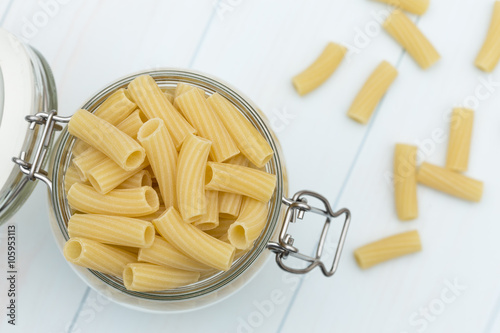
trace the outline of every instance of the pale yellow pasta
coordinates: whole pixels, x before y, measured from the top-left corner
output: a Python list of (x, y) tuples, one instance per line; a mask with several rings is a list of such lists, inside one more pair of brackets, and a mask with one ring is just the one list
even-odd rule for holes
[(205, 191), (207, 210), (205, 214), (200, 217), (200, 218), (193, 222), (193, 225), (197, 227), (201, 230), (206, 230), (213, 229), (217, 227), (219, 223), (219, 192), (215, 191)]
[(154, 118), (146, 122), (139, 131), (137, 138), (146, 151), (148, 159), (152, 168), (159, 186), (163, 201), (166, 207), (176, 206), (176, 185), (177, 163), (177, 151), (173, 141), (165, 125), (164, 121), (158, 118)]
[[(88, 173), (91, 169), (99, 164), (107, 158), (107, 156), (98, 150), (93, 147), (88, 146), (88, 147), (85, 151), (81, 152), (73, 159), (73, 163), (74, 163), (83, 182), (88, 179)], [(143, 123), (139, 115), (140, 111), (136, 110), (125, 119), (116, 126), (120, 130), (131, 137), (135, 139), (137, 135), (139, 129)]]
[(192, 89), (175, 98), (175, 100), (181, 111), (189, 122), (196, 128), (200, 136), (212, 141), (210, 156), (213, 161), (222, 162), (238, 154), (239, 150), (231, 136), (229, 134), (221, 120), (210, 106), (204, 96), (198, 89)]
[(224, 163), (208, 162), (205, 180), (205, 189), (226, 192), (248, 196), (259, 201), (268, 202), (271, 198), (274, 192), (276, 184), (276, 176), (256, 169), (237, 165), (233, 165)]
[(164, 205), (162, 204), (161, 203), (157, 211), (151, 214), (143, 216), (138, 217), (139, 219), (151, 222), (155, 219), (156, 219), (164, 213), (166, 209)]
[(421, 68), (426, 69), (431, 66), (440, 59), (440, 56), (434, 47), (413, 22), (400, 10), (395, 9), (383, 24), (384, 28), (413, 58), (417, 62)]
[(446, 168), (455, 171), (462, 172), (468, 170), (468, 165), (474, 117), (474, 111), (466, 108), (455, 108), (453, 111), (450, 126), (450, 133), (449, 138), (446, 164)]
[(231, 245), (221, 241), (207, 234), (196, 227), (183, 221), (182, 218), (175, 208), (170, 207), (164, 214), (157, 219), (153, 221), (157, 231), (171, 244), (188, 256), (204, 264), (217, 269), (225, 271), (229, 269), (233, 261), (235, 252), (235, 248)]
[(411, 220), (418, 217), (417, 184), (416, 167), (417, 147), (415, 146), (404, 144), (396, 144), (394, 155), (394, 189), (395, 203), (397, 215), (400, 220)]
[[(248, 253), (249, 249), (252, 246), (250, 245), (248, 249), (236, 249), (235, 254), (233, 261), (233, 262), (235, 261), (247, 253)], [(229, 243), (230, 243), (230, 241), (228, 237), (228, 233), (226, 233), (219, 237), (218, 239), (224, 242)]]
[(203, 264), (187, 256), (178, 250), (162, 237), (156, 236), (154, 241), (151, 247), (140, 249), (138, 255), (138, 261), (144, 262), (191, 271), (206, 271), (214, 269), (209, 266)]
[(304, 95), (314, 90), (326, 81), (334, 72), (340, 64), (348, 50), (344, 46), (331, 42), (329, 42), (319, 57), (305, 70), (293, 78), (292, 82), (299, 95)]
[(88, 171), (87, 175), (90, 182), (95, 189), (101, 194), (105, 194), (114, 189), (124, 181), (130, 177), (143, 169), (150, 164), (147, 158), (137, 169), (129, 171), (124, 170), (113, 161), (108, 158), (103, 161)]
[(178, 83), (175, 90), (175, 98), (188, 91), (193, 89), (197, 89), (205, 94), (204, 93), (204, 91), (199, 88), (193, 86), (188, 84), (182, 83)]
[(377, 0), (377, 1), (392, 5), (398, 8), (411, 13), (418, 15), (423, 15), (427, 10), (429, 6), (430, 0)]
[(159, 202), (157, 194), (152, 187), (145, 186), (136, 188), (124, 189), (116, 189), (111, 191), (106, 194), (101, 194), (95, 190), (92, 186), (85, 185), (80, 183), (75, 183), (69, 191), (67, 197), (69, 205), (76, 210), (82, 212), (96, 214), (102, 214), (122, 216), (135, 217), (148, 215), (154, 213), (159, 209)]
[(420, 167), (417, 173), (417, 179), (419, 183), (454, 196), (467, 200), (476, 202), (480, 202), (483, 192), (483, 182), (471, 178), (456, 172), (424, 162)]
[(105, 100), (98, 108), (94, 113), (98, 117), (116, 126), (118, 124), (130, 115), (138, 106), (130, 100), (127, 95), (125, 89), (121, 88), (116, 91)]
[(267, 221), (268, 211), (268, 203), (265, 203), (246, 197), (243, 202), (240, 213), (236, 221), (229, 226), (228, 233), (227, 232), (230, 243), (238, 249), (245, 250), (252, 246), (253, 243), (261, 233)]
[(391, 64), (383, 60), (371, 74), (359, 92), (351, 105), (347, 115), (351, 118), (363, 124), (367, 123), (376, 107), (399, 73)]
[(78, 156), (90, 147), (87, 143), (79, 139), (76, 139), (75, 142), (74, 146), (72, 148), (72, 155), (74, 156)]
[(486, 72), (492, 72), (497, 65), (500, 58), (500, 1), (496, 1), (494, 4), (494, 8), (488, 32), (484, 42), (481, 49), (478, 54), (475, 61), (475, 65), (480, 69)]
[(223, 235), (227, 235), (227, 232), (231, 224), (235, 222), (235, 218), (220, 218), (219, 220), (219, 224), (216, 228), (208, 230), (205, 230), (206, 233), (213, 237), (218, 238), (220, 239)]
[(152, 187), (152, 181), (150, 173), (146, 170), (141, 170), (127, 179), (118, 186), (115, 188), (120, 189), (132, 189), (139, 188), (145, 186)]
[[(219, 192), (219, 216), (226, 218), (237, 217), (240, 211), (241, 202), (243, 197), (241, 195), (227, 192)], [(248, 159), (244, 155), (240, 154), (230, 159), (227, 163), (239, 165), (244, 166), (248, 166)]]
[(151, 76), (147, 75), (143, 75), (134, 79), (128, 86), (128, 90), (134, 101), (149, 119), (158, 118), (162, 119), (167, 127), (174, 143), (177, 149), (179, 148), (186, 137), (190, 134), (196, 133), (196, 131), (181, 115), (172, 105)]
[[(122, 130), (127, 134), (131, 136), (127, 131), (128, 127), (124, 129), (125, 125), (129, 126), (125, 120), (129, 117), (128, 123), (134, 118), (132, 112), (135, 108), (137, 106), (126, 97), (124, 89), (119, 89), (104, 101), (94, 113), (97, 116), (113, 125), (116, 125), (118, 129)], [(91, 146), (84, 141), (78, 139), (72, 149), (73, 156), (78, 156)]]
[(201, 89), (188, 84), (182, 83), (178, 83), (175, 90), (175, 95), (174, 101), (173, 105), (177, 108), (179, 108), (179, 106), (176, 100), (175, 99), (176, 98), (182, 94), (190, 90), (196, 89), (198, 91), (203, 95), (201, 96), (205, 96), (205, 94), (204, 90)]
[(141, 292), (147, 292), (167, 290), (194, 283), (198, 281), (200, 274), (199, 272), (187, 271), (177, 269), (168, 267), (145, 263), (131, 263), (126, 266), (123, 272), (123, 280), (125, 287), (129, 290)]
[(80, 177), (76, 168), (72, 163), (66, 170), (64, 177), (64, 183), (65, 193), (68, 193), (69, 190), (73, 184), (82, 182)]
[(406, 232), (388, 237), (366, 245), (355, 250), (354, 255), (359, 266), (364, 269), (368, 268), (385, 261), (409, 254), (421, 251), (422, 247), (418, 231), (414, 231)]
[(135, 255), (136, 260), (137, 262), (137, 256), (141, 248), (135, 247), (121, 246), (117, 245), (113, 245), (113, 247), (118, 248), (118, 249), (126, 251)]
[(105, 245), (93, 240), (77, 237), (71, 237), (65, 244), (63, 250), (64, 257), (71, 263), (107, 274), (117, 276), (121, 276), (124, 269), (127, 264), (137, 261), (137, 256), (129, 252), (110, 245)]
[(223, 124), (234, 140), (242, 154), (248, 158), (255, 166), (262, 167), (273, 157), (273, 150), (267, 141), (242, 113), (229, 101), (217, 93), (215, 93), (207, 99), (207, 101), (218, 115)]
[(159, 187), (157, 183), (153, 185), (153, 188), (158, 194), (160, 202), (160, 204), (164, 204), (161, 194), (161, 192)]
[(192, 223), (208, 212), (207, 209), (204, 185), (204, 176), (206, 168), (207, 160), (211, 144), (209, 140), (195, 136), (190, 136), (185, 141), (179, 153), (178, 165), (177, 184), (176, 183), (178, 206), (179, 210), (185, 222)]
[(86, 142), (103, 153), (124, 169), (128, 171), (135, 169), (143, 162), (146, 156), (144, 149), (133, 139), (109, 123), (92, 114), (85, 110), (79, 110), (72, 116), (68, 126), (68, 131), (73, 135)]
[(105, 154), (98, 150), (90, 146), (89, 148), (74, 158), (72, 161), (78, 173), (81, 180), (86, 182), (88, 179), (88, 174), (90, 170), (104, 161), (104, 160), (109, 159)]
[(154, 225), (150, 222), (128, 217), (94, 214), (74, 214), (70, 219), (68, 223), (68, 232), (70, 237), (79, 237), (86, 238), (107, 244), (134, 247), (150, 247), (154, 241), (155, 235)]
[(168, 92), (164, 92), (164, 94), (168, 100), (171, 104), (174, 104), (174, 95), (172, 95), (172, 94)]
[(138, 131), (143, 124), (143, 122), (140, 115), (140, 110), (136, 110), (116, 126), (117, 128), (134, 139), (136, 139)]

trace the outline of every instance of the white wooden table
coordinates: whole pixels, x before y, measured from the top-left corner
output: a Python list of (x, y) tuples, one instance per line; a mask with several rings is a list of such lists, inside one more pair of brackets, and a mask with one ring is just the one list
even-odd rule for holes
[[(237, 86), (260, 106), (273, 123), (285, 153), (292, 191), (308, 188), (324, 194), (339, 208), (346, 205), (354, 214), (339, 272), (332, 278), (325, 278), (317, 270), (305, 277), (286, 274), (270, 260), (263, 271), (237, 294), (209, 308), (185, 314), (155, 315), (130, 310), (112, 303), (90, 290), (70, 269), (56, 245), (49, 229), (47, 191), (41, 183), (23, 208), (8, 223), (18, 226), (18, 326), (7, 325), (5, 313), (5, 278), (0, 273), (0, 332), (313, 332), (500, 332), (500, 225), (498, 207), (500, 188), (498, 145), (500, 137), (500, 67), (491, 77), (474, 68), (473, 61), (485, 35), (492, 10), (493, 0), (432, 0), (429, 12), (416, 21), (442, 55), (441, 61), (425, 72), (380, 28), (379, 17), (388, 14), (386, 5), (367, 0), (288, 1), (284, 0), (154, 1), (0, 0), (0, 25), (28, 41), (45, 55), (53, 70), (58, 86), (60, 114), (69, 115), (99, 88), (118, 77), (138, 70), (162, 67), (192, 68), (213, 74)], [(416, 221), (401, 223), (396, 218), (389, 178), (395, 142), (419, 143), (426, 160), (443, 166), (448, 141), (435, 137), (449, 133), (447, 117), (453, 106), (477, 101), (469, 175), (486, 182), (483, 202), (471, 204), (420, 186), (419, 191), (420, 216)], [(370, 71), (384, 58), (396, 66), (401, 74), (379, 106), (369, 125), (362, 126), (345, 117), (346, 110)], [(356, 247), (385, 236), (412, 229), (420, 230), (424, 251), (362, 272), (351, 255)], [(303, 98), (296, 95), (289, 79), (312, 61), (329, 40), (345, 43), (352, 53), (323, 87)], [(0, 227), (0, 269), (4, 270), (6, 226)], [(301, 226), (296, 241), (313, 242), (317, 236)], [(490, 93), (486, 96), (477, 96), (478, 90)]]

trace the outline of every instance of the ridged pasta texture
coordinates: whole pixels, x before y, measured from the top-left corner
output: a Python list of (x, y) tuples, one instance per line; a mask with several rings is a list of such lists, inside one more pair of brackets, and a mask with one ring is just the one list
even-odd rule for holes
[(143, 163), (137, 168), (133, 170), (129, 171), (124, 170), (113, 161), (111, 159), (107, 158), (91, 169), (87, 172), (88, 179), (92, 185), (99, 193), (103, 194), (107, 193), (115, 188), (127, 179), (140, 171), (149, 165), (148, 159), (145, 159)]
[(402, 10), (418, 15), (423, 15), (427, 10), (429, 6), (430, 0), (376, 0), (396, 7)]
[(409, 254), (421, 251), (422, 247), (418, 231), (415, 230), (391, 236), (366, 245), (355, 250), (354, 255), (359, 266), (364, 269), (371, 267), (385, 261)]
[(196, 131), (181, 115), (168, 100), (165, 95), (158, 86), (153, 78), (148, 75), (142, 75), (131, 81), (127, 89), (135, 103), (136, 103), (149, 119), (159, 118), (163, 120), (168, 129), (176, 148), (179, 148), (186, 137), (190, 134), (194, 134)]
[(192, 271), (208, 271), (214, 269), (209, 266), (203, 264), (187, 256), (172, 245), (162, 237), (156, 236), (154, 241), (151, 247), (139, 249), (138, 260), (142, 262), (146, 262), (169, 267)]
[(135, 110), (137, 106), (127, 97), (125, 89), (121, 88), (108, 97), (98, 108), (94, 113), (98, 117), (110, 123), (115, 126), (125, 119)]
[(140, 187), (147, 186), (152, 187), (152, 181), (151, 174), (146, 170), (142, 170), (128, 178), (117, 187), (117, 189), (135, 189)]
[(309, 67), (299, 74), (295, 76), (292, 80), (294, 86), (299, 95), (303, 95), (307, 94), (315, 89), (325, 82), (334, 72), (340, 64), (348, 50), (344, 46), (331, 42), (329, 42), (320, 55)]
[(210, 153), (210, 157), (215, 161), (222, 162), (238, 154), (239, 150), (232, 138), (229, 134), (221, 120), (208, 103), (204, 95), (198, 89), (191, 89), (176, 98), (175, 100), (181, 111), (193, 127), (198, 131), (199, 135), (211, 141), (212, 143)]
[(267, 221), (268, 211), (268, 203), (265, 203), (246, 197), (243, 202), (240, 214), (235, 222), (231, 224), (228, 230), (228, 238), (231, 244), (238, 249), (243, 250), (249, 249), (253, 244), (253, 243), (261, 233)]
[(455, 108), (452, 113), (452, 117), (450, 123), (450, 131), (446, 163), (446, 168), (455, 171), (462, 172), (467, 171), (469, 158), (471, 141), (474, 118), (474, 111), (469, 109), (461, 108)]
[(348, 112), (349, 117), (363, 124), (367, 123), (376, 107), (389, 88), (392, 83), (398, 75), (398, 71), (391, 64), (383, 60), (371, 74), (354, 100)]
[(178, 154), (174, 143), (163, 120), (156, 118), (146, 121), (137, 134), (137, 138), (145, 150), (149, 161), (157, 180), (165, 207), (176, 206), (176, 185), (177, 163)]
[(440, 56), (434, 47), (430, 42), (412, 21), (400, 10), (394, 10), (383, 24), (383, 26), (388, 33), (409, 53), (422, 69), (427, 69), (439, 60)]
[(217, 227), (219, 223), (219, 192), (215, 191), (205, 191), (205, 194), (207, 210), (206, 213), (193, 222), (193, 225), (197, 227), (201, 230), (208, 230), (213, 229)]
[(112, 215), (133, 217), (137, 217), (151, 214), (155, 212), (159, 209), (159, 202), (157, 193), (152, 187), (146, 186), (124, 189), (116, 189), (111, 191), (106, 194), (100, 194), (91, 186), (75, 183), (68, 192), (68, 202), (71, 207), (78, 211), (87, 213)]
[(137, 168), (144, 160), (146, 155), (144, 149), (134, 140), (129, 136), (118, 129), (114, 126), (107, 122), (85, 110), (79, 110), (72, 116), (68, 126), (68, 131), (73, 135), (87, 143), (103, 153), (125, 170), (129, 171)]
[(424, 185), (446, 193), (456, 197), (475, 202), (479, 202), (481, 200), (483, 192), (483, 182), (471, 178), (456, 172), (424, 162), (418, 170), (417, 177), (418, 182)]
[(140, 110), (136, 110), (116, 126), (119, 129), (134, 139), (136, 139), (138, 131), (143, 124), (143, 122), (140, 115)]
[(125, 217), (94, 214), (74, 214), (70, 219), (68, 223), (68, 232), (70, 237), (80, 237), (90, 239), (107, 244), (135, 247), (148, 247), (152, 245), (155, 235), (155, 231), (152, 223), (138, 219)]
[(276, 184), (276, 176), (253, 168), (223, 163), (209, 162), (207, 165), (207, 173), (205, 181), (206, 189), (210, 190), (234, 193), (250, 197), (256, 200), (264, 202), (268, 202), (271, 198), (274, 192)]
[(183, 221), (182, 218), (175, 208), (171, 207), (161, 216), (157, 219), (153, 221), (157, 231), (171, 244), (186, 255), (204, 264), (217, 269), (225, 271), (229, 269), (233, 261), (235, 250), (234, 246), (221, 241), (207, 234), (196, 227)]
[[(237, 217), (239, 214), (242, 200), (243, 196), (238, 194), (226, 192), (219, 192), (219, 216), (226, 218)], [(227, 161), (227, 163), (239, 165), (244, 166), (248, 166), (249, 161), (244, 155), (240, 154)]]
[(404, 221), (414, 219), (418, 217), (417, 181), (416, 166), (417, 150), (418, 150), (416, 146), (404, 144), (396, 144), (394, 155), (394, 192), (397, 215), (399, 219)]
[(123, 280), (125, 287), (129, 290), (143, 292), (174, 289), (181, 286), (191, 284), (199, 280), (200, 272), (187, 271), (146, 263), (131, 263), (126, 266), (123, 272)]
[(264, 137), (261, 134), (250, 122), (231, 102), (219, 94), (214, 92), (207, 100), (211, 107), (216, 112), (238, 147), (242, 154), (248, 158), (252, 163), (258, 167), (262, 167), (273, 157), (273, 151), (271, 147)]
[(77, 237), (71, 237), (65, 244), (63, 251), (64, 257), (71, 263), (107, 274), (121, 277), (124, 269), (127, 264), (137, 261), (137, 257), (131, 253), (113, 246), (107, 245), (88, 239)]
[(475, 65), (480, 69), (486, 72), (492, 72), (497, 65), (500, 58), (500, 1), (496, 1), (494, 4), (494, 8), (488, 32), (484, 42), (477, 56), (475, 61)]
[(185, 222), (192, 223), (207, 213), (207, 207), (206, 202), (204, 182), (207, 160), (211, 145), (211, 141), (195, 136), (191, 136), (185, 140), (179, 154), (178, 167), (179, 171), (177, 175), (177, 195), (179, 211)]

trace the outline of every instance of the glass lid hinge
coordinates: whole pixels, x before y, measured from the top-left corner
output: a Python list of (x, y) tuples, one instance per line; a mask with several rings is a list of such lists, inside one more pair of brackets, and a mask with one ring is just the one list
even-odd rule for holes
[(25, 117), (26, 121), (30, 123), (29, 130), (34, 131), (39, 126), (43, 126), (43, 130), (38, 143), (34, 150), (31, 161), (27, 161), (28, 154), (24, 151), (22, 151), (19, 157), (13, 157), (12, 161), (18, 165), (22, 173), (26, 175), (30, 181), (41, 180), (52, 190), (52, 182), (48, 177), (47, 172), (42, 169), (54, 132), (63, 129), (58, 123), (68, 123), (71, 117), (64, 117), (58, 116), (56, 111), (53, 110), (48, 112), (41, 112), (34, 115), (29, 115)]
[[(347, 232), (349, 227), (351, 214), (349, 210), (344, 208), (334, 212), (326, 198), (315, 192), (309, 191), (299, 191), (291, 199), (285, 198), (282, 199), (283, 203), (288, 206), (285, 216), (284, 223), (281, 230), (278, 242), (269, 242), (267, 248), (276, 253), (276, 262), (282, 269), (290, 273), (301, 274), (308, 273), (318, 265), (325, 276), (330, 277), (336, 272), (344, 245)], [(326, 218), (316, 250), (315, 256), (313, 257), (300, 253), (298, 248), (294, 246), (294, 240), (288, 232), (289, 224), (296, 222), (297, 218), (302, 220), (306, 212), (309, 212), (321, 215)], [(345, 215), (344, 222), (335, 253), (332, 265), (329, 270), (321, 260), (330, 224), (334, 218), (341, 216)], [(308, 265), (304, 268), (293, 268), (285, 264), (285, 260), (289, 255), (304, 261)], [(311, 197), (320, 200), (324, 205), (324, 209), (315, 207), (308, 204), (307, 197)]]

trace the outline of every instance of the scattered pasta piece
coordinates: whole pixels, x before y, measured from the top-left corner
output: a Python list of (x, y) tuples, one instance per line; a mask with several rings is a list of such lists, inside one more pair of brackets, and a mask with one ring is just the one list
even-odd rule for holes
[(388, 33), (412, 56), (422, 69), (427, 69), (440, 59), (440, 56), (434, 47), (413, 22), (401, 11), (396, 9), (391, 14), (384, 23), (383, 26)]
[(418, 15), (423, 15), (427, 10), (429, 6), (430, 0), (377, 0), (377, 1), (385, 3), (391, 5), (408, 12)]
[(293, 78), (292, 82), (299, 95), (304, 95), (314, 90), (327, 80), (335, 71), (343, 59), (347, 51), (345, 47), (335, 43), (329, 42), (319, 57), (305, 70)]
[(461, 108), (455, 108), (452, 113), (452, 116), (450, 124), (450, 133), (449, 138), (446, 164), (446, 168), (454, 171), (463, 172), (468, 169), (468, 165), (472, 132), (474, 117), (474, 111), (469, 109)]
[(386, 61), (382, 61), (372, 73), (365, 83), (353, 102), (347, 114), (351, 118), (363, 124), (366, 124), (370, 118), (377, 105), (399, 73), (391, 64)]
[(382, 262), (405, 255), (421, 251), (422, 247), (418, 231), (417, 230), (391, 236), (366, 245), (355, 250), (354, 255), (359, 266), (364, 269), (369, 268)]
[(397, 215), (399, 219), (404, 221), (414, 219), (418, 217), (417, 184), (416, 165), (417, 147), (415, 146), (403, 144), (396, 144), (394, 155), (394, 191)]
[(480, 202), (483, 192), (483, 182), (476, 180), (450, 170), (424, 162), (420, 167), (417, 173), (417, 179), (419, 183), (454, 196), (467, 200), (475, 202)]
[(488, 32), (486, 38), (478, 55), (475, 61), (475, 65), (480, 69), (486, 72), (492, 72), (498, 63), (500, 59), (500, 1), (495, 1), (494, 7), (492, 16)]

